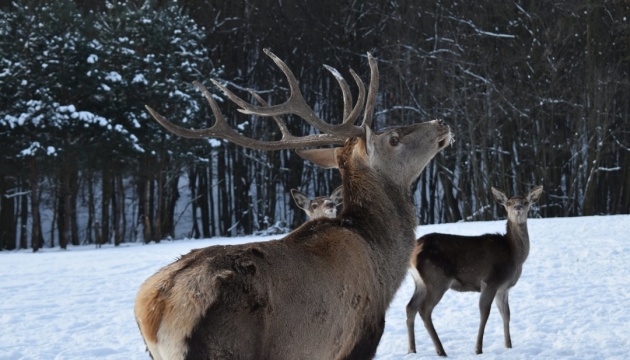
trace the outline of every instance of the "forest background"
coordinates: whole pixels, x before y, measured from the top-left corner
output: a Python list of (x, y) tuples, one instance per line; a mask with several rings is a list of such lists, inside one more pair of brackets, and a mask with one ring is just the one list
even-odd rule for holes
[[(630, 0), (472, 1), (334, 0), (256, 1), (205, 0), (112, 2), (79, 0), (21, 1), (0, 4), (0, 249), (33, 248), (142, 241), (148, 242), (183, 236), (195, 238), (259, 233), (272, 229), (297, 226), (305, 220), (288, 193), (293, 187), (314, 195), (329, 194), (340, 182), (337, 171), (317, 169), (290, 151), (254, 151), (216, 140), (189, 140), (176, 137), (159, 126), (143, 108), (146, 103), (179, 124), (199, 128), (213, 124), (210, 108), (191, 82), (197, 79), (223, 100), (208, 79), (216, 78), (244, 97), (251, 87), (272, 104), (283, 102), (288, 93), (284, 76), (261, 50), (268, 47), (294, 70), (306, 99), (322, 119), (338, 123), (343, 105), (340, 88), (322, 63), (338, 68), (348, 79), (349, 67), (368, 80), (367, 51), (378, 58), (381, 76), (375, 123), (376, 129), (440, 118), (448, 121), (456, 138), (451, 147), (441, 152), (420, 177), (414, 193), (420, 224), (493, 219), (499, 215), (488, 193), (491, 185), (518, 194), (542, 183), (546, 193), (536, 216), (551, 217), (630, 213)], [(275, 139), (279, 134), (270, 119), (246, 117), (225, 100), (219, 107), (232, 126), (245, 135), (260, 139)], [(288, 126), (296, 136), (312, 131), (300, 119), (288, 117)]]

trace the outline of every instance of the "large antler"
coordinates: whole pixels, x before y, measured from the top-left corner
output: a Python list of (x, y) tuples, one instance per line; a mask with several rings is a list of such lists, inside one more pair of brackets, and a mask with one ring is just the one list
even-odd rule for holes
[[(349, 70), (359, 89), (359, 94), (356, 104), (352, 107), (352, 97), (348, 84), (340, 73), (330, 66), (324, 65), (326, 69), (330, 71), (339, 83), (343, 93), (344, 109), (342, 124), (334, 125), (327, 123), (317, 116), (310, 106), (306, 102), (300, 90), (295, 76), (285, 63), (267, 49), (262, 50), (270, 57), (284, 73), (288, 81), (291, 93), (287, 101), (281, 104), (269, 106), (257, 95), (251, 91), (252, 95), (260, 102), (262, 106), (250, 104), (239, 97), (215, 80), (210, 80), (223, 91), (228, 98), (240, 107), (239, 111), (245, 114), (272, 117), (280, 129), (282, 136), (281, 140), (271, 141), (265, 141), (249, 138), (237, 132), (225, 121), (217, 104), (208, 90), (196, 80), (192, 83), (203, 93), (209, 104), (215, 117), (214, 125), (205, 129), (189, 129), (173, 124), (150, 107), (146, 106), (150, 114), (165, 128), (176, 135), (188, 138), (205, 138), (209, 137), (224, 139), (247, 148), (262, 150), (294, 149), (333, 144), (343, 144), (347, 138), (363, 135), (363, 126), (371, 126), (372, 119), (378, 86), (378, 70), (376, 60), (368, 52), (368, 60), (371, 72), (371, 79), (365, 109), (363, 106), (366, 100), (364, 83), (354, 71)], [(286, 125), (278, 116), (288, 114), (293, 114), (305, 120), (321, 133), (302, 136), (295, 136), (290, 133)], [(355, 121), (364, 109), (364, 118), (361, 126), (356, 126)]]

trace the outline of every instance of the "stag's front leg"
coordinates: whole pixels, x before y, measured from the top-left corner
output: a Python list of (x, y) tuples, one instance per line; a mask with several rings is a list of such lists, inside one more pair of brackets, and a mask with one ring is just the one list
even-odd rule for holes
[(495, 297), (495, 301), (499, 311), (502, 317), (504, 330), (504, 340), (506, 348), (512, 348), (511, 338), (510, 333), (509, 327), (510, 317), (510, 311), (508, 299), (508, 294), (509, 288), (504, 290), (499, 290)]

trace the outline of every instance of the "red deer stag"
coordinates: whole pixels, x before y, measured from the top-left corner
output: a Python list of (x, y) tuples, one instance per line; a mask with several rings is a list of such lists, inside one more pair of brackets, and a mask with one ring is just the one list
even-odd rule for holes
[[(351, 70), (360, 92), (355, 107), (347, 83), (336, 70), (329, 68), (341, 86), (344, 100), (343, 118), (340, 125), (325, 124), (305, 102), (293, 73), (278, 57), (264, 50), (288, 78), (290, 97), (284, 104), (256, 106), (244, 101), (216, 82), (229, 99), (241, 107), (241, 113), (272, 117), (282, 132), (282, 139), (269, 142), (247, 138), (229, 127), (209, 92), (200, 84), (196, 84), (208, 100), (216, 119), (212, 127), (201, 130), (185, 129), (171, 123), (152, 109), (147, 107), (152, 116), (172, 133), (191, 138), (215, 137), (225, 139), (247, 148), (270, 150), (297, 149), (300, 156), (320, 166), (341, 169), (344, 209), (337, 219), (310, 220), (280, 240), (229, 246), (214, 246), (194, 250), (161, 269), (142, 284), (135, 300), (135, 316), (151, 356), (155, 359), (365, 359), (373, 357), (383, 331), (386, 310), (405, 276), (415, 237), (416, 218), (410, 190), (412, 184), (430, 160), (450, 142), (450, 128), (442, 121), (432, 121), (375, 132), (370, 129), (376, 100), (378, 77), (377, 60), (368, 54), (371, 80), (366, 100), (365, 86), (359, 77)], [(321, 132), (299, 138), (292, 135), (278, 116), (283, 114), (296, 114)], [(343, 147), (310, 149), (304, 147), (346, 143)], [(361, 127), (353, 124), (362, 110), (364, 115)]]
[(335, 218), (337, 215), (337, 207), (342, 204), (342, 186), (340, 186), (333, 191), (330, 196), (321, 196), (311, 199), (304, 193), (296, 189), (291, 189), (291, 193), (296, 205), (304, 211), (310, 219), (315, 219), (324, 217), (331, 218)]
[(463, 236), (434, 233), (425, 235), (418, 239), (411, 260), (411, 272), (416, 284), (416, 289), (407, 307), (407, 320), (409, 352), (416, 353), (414, 330), (415, 315), (418, 311), (433, 342), (438, 355), (447, 356), (433, 325), (431, 315), (434, 308), (449, 288), (459, 292), (470, 291), (480, 292), (479, 308), (480, 312), (480, 322), (476, 345), (476, 353), (481, 355), (484, 330), (494, 298), (503, 320), (505, 347), (512, 348), (509, 330), (510, 313), (508, 301), (508, 292), (517, 282), (521, 274), (523, 265), (529, 253), (529, 239), (527, 227), (527, 218), (530, 205), (536, 202), (542, 193), (543, 187), (539, 186), (530, 191), (526, 196), (515, 196), (508, 199), (504, 193), (492, 187), (492, 193), (496, 201), (505, 207), (508, 217), (506, 234), (486, 234), (479, 236)]

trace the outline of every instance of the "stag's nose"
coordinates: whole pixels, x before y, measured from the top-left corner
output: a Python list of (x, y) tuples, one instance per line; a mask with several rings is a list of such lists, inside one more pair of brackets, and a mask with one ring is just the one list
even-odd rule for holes
[(326, 201), (324, 205), (325, 207), (330, 208), (334, 208), (334, 203), (329, 201)]
[(447, 124), (443, 119), (439, 119), (437, 120), (439, 125), (442, 126), (447, 126)]

